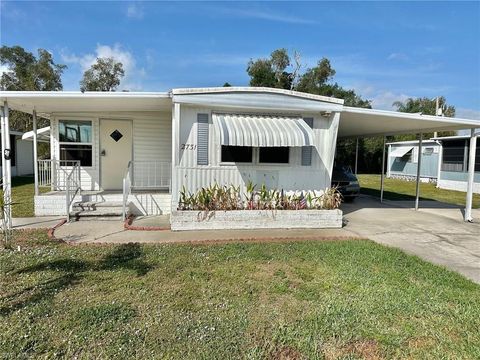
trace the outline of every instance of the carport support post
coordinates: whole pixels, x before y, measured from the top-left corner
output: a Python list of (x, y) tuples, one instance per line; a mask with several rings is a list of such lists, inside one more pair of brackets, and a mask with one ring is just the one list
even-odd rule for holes
[(473, 191), (474, 179), (476, 150), (477, 138), (475, 135), (475, 130), (473, 127), (471, 131), (469, 153), (468, 176), (465, 214), (465, 221), (472, 222), (473, 220), (472, 213)]
[(35, 196), (39, 196), (38, 177), (38, 159), (37, 138), (37, 117), (36, 110), (33, 110), (32, 117), (33, 115), (33, 148), (34, 170), (34, 182)]
[(381, 181), (380, 197), (380, 201), (383, 202), (384, 186), (385, 167), (385, 150), (386, 140), (386, 136), (383, 136), (382, 159)]
[(6, 170), (6, 161), (3, 156), (4, 151), (5, 147), (5, 132), (4, 128), (5, 120), (4, 112), (5, 110), (3, 106), (1, 108), (1, 152), (0, 156), (1, 156), (2, 176), (1, 180), (2, 190), (6, 189), (5, 188)]
[(358, 159), (359, 143), (359, 138), (356, 138), (356, 145), (355, 162), (355, 175), (359, 174), (358, 173)]
[(420, 133), (419, 138), (418, 155), (417, 166), (416, 187), (415, 208), (415, 210), (418, 210), (419, 206), (420, 185), (421, 167), (422, 153), (423, 137), (423, 133)]
[(3, 179), (4, 201), (4, 217), (7, 229), (11, 229), (12, 225), (11, 210), (11, 163), (10, 156), (7, 160), (5, 157), (5, 150), (7, 149), (11, 151), (10, 137), (9, 120), (9, 111), (8, 104), (5, 100), (3, 109), (2, 136), (2, 165), (4, 165), (2, 169), (4, 175)]

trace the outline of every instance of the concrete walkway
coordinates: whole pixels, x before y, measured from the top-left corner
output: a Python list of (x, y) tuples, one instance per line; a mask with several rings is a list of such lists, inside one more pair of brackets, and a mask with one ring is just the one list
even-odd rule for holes
[(12, 224), (14, 229), (39, 229), (44, 228), (49, 229), (53, 227), (58, 224), (62, 220), (66, 217), (52, 216), (46, 216), (44, 217), (39, 217), (17, 218), (12, 218)]

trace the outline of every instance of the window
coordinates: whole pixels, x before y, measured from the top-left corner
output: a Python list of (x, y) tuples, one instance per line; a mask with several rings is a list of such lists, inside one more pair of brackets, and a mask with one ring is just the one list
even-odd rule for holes
[(252, 163), (252, 157), (253, 151), (252, 147), (240, 146), (222, 146), (221, 155), (221, 161), (224, 162)]
[(259, 163), (285, 164), (289, 164), (289, 147), (260, 147), (259, 150)]
[[(480, 172), (480, 141), (477, 137), (477, 145), (476, 149), (475, 162), (474, 171), (476, 172)], [(469, 151), (470, 147), (468, 144), (468, 159), (469, 157)], [(469, 141), (468, 139), (468, 143), (469, 145)]]
[(443, 156), (441, 168), (442, 171), (446, 171), (461, 172), (465, 171), (465, 146), (466, 142), (463, 140), (458, 140), (454, 141), (444, 141), (443, 146)]
[(433, 154), (434, 152), (434, 148), (432, 147), (428, 147), (423, 150), (423, 155), (425, 155), (429, 156)]
[(92, 166), (92, 121), (86, 121), (60, 120), (59, 125), (60, 160), (79, 160), (81, 166)]

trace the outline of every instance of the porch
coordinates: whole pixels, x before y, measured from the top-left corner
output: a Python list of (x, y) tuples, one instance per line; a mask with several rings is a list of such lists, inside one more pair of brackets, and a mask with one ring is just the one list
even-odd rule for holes
[(93, 190), (86, 179), (79, 161), (59, 160), (51, 159), (47, 160), (38, 160), (38, 180), (36, 184), (34, 204), (35, 216), (55, 215), (79, 218), (100, 217), (125, 219), (129, 214), (154, 216), (170, 213), (171, 203), (171, 163), (162, 161), (130, 161), (124, 173), (121, 190)]

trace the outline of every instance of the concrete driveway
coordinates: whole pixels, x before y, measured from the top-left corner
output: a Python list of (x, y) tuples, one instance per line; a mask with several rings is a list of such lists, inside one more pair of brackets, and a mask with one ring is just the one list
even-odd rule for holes
[(345, 219), (347, 223), (345, 228), (359, 236), (367, 238), (384, 245), (392, 246), (436, 264), (442, 265), (461, 274), (480, 284), (480, 210), (474, 210), (474, 218), (478, 219), (476, 223), (464, 223), (463, 218), (463, 210), (458, 207), (431, 201), (420, 203), (420, 211), (413, 211), (413, 202), (386, 202), (382, 204), (376, 199), (362, 196), (351, 203), (342, 205)]

